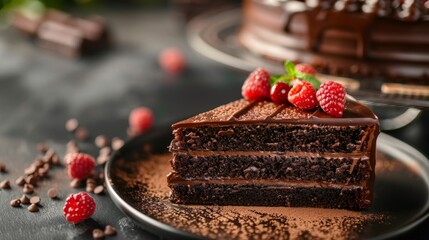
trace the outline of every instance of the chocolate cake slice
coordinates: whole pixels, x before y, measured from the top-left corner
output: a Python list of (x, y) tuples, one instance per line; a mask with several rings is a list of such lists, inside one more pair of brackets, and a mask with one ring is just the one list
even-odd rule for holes
[(173, 157), (171, 161), (172, 171), (168, 177), (168, 183), (171, 189), (171, 201), (175, 203), (188, 204), (244, 205), (325, 207), (330, 208), (364, 209), (369, 207), (372, 202), (374, 176), (376, 139), (379, 132), (379, 121), (369, 108), (351, 99), (347, 99), (343, 117), (335, 118), (318, 109), (313, 111), (305, 111), (288, 104), (275, 104), (269, 101), (249, 101), (241, 99), (172, 125), (174, 138), (170, 146)]

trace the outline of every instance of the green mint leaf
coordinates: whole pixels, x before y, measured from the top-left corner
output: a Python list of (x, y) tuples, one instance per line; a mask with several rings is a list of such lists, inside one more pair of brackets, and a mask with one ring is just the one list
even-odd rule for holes
[(292, 77), (288, 75), (274, 75), (276, 76), (271, 76), (270, 79), (270, 86), (272, 86), (279, 82), (283, 82), (287, 84), (290, 84), (292, 80)]
[(296, 74), (296, 78), (301, 79), (305, 81), (310, 83), (315, 89), (319, 89), (321, 84), (320, 80), (318, 80), (315, 76), (307, 74), (301, 73), (302, 72), (297, 72)]
[(290, 77), (295, 78), (297, 73), (295, 69), (295, 65), (294, 63), (290, 61), (287, 61), (284, 63), (284, 67), (289, 76), (292, 76)]

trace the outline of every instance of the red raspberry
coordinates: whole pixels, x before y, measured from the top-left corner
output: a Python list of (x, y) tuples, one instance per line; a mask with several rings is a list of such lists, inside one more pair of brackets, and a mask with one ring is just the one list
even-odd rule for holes
[(252, 72), (245, 81), (242, 87), (242, 94), (245, 99), (250, 100), (259, 100), (268, 99), (270, 96), (270, 85), (269, 81), (270, 79), (270, 75), (265, 69), (261, 68), (260, 68)]
[(64, 216), (65, 216), (67, 221), (76, 224), (90, 217), (94, 213), (96, 208), (96, 204), (94, 200), (90, 195), (85, 192), (80, 192), (75, 194), (71, 194), (66, 200), (63, 209)]
[(322, 84), (317, 92), (317, 98), (322, 109), (327, 113), (333, 116), (338, 117), (342, 117), (345, 106), (346, 101), (345, 97), (346, 95), (346, 91), (342, 85), (333, 81), (327, 81)]
[(314, 75), (316, 74), (316, 71), (311, 65), (307, 64), (297, 64), (295, 68), (297, 72), (300, 72), (305, 74)]
[(288, 94), (290, 90), (290, 86), (287, 84), (283, 82), (279, 82), (274, 85), (271, 88), (270, 96), (272, 101), (277, 104), (279, 104), (286, 103), (288, 100)]
[(162, 69), (166, 72), (170, 74), (175, 75), (180, 73), (184, 70), (185, 66), (185, 58), (182, 53), (179, 49), (171, 48), (167, 49), (166, 49), (160, 53), (159, 58), (159, 63)]
[(290, 91), (289, 90), (288, 98), (289, 102), (296, 106), (297, 107), (304, 110), (310, 110), (315, 108), (319, 105), (318, 104), (316, 96), (316, 91), (312, 85), (308, 82), (300, 80), (297, 80)]
[(130, 114), (129, 119), (130, 129), (133, 133), (138, 134), (142, 133), (146, 131), (151, 128), (154, 120), (152, 110), (146, 107), (139, 107), (134, 109), (133, 109)]
[(83, 153), (70, 153), (65, 156), (65, 160), (67, 165), (68, 173), (69, 177), (73, 179), (77, 179), (81, 180), (86, 178), (91, 172), (94, 169), (95, 165), (95, 161), (93, 157), (87, 154)]

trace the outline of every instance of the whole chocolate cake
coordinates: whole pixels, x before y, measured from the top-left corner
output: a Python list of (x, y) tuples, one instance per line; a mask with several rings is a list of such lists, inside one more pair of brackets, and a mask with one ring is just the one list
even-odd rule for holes
[(174, 156), (171, 162), (173, 170), (167, 179), (172, 191), (171, 200), (175, 203), (196, 204), (300, 206), (360, 209), (369, 207), (372, 202), (374, 175), (376, 138), (379, 131), (378, 120), (371, 110), (359, 103), (350, 99), (347, 100), (343, 117), (339, 118), (332, 117), (319, 109), (313, 112), (305, 111), (288, 104), (278, 104), (268, 101), (249, 101), (242, 99), (219, 107), (213, 110), (198, 115), (173, 125), (174, 139), (169, 147)]
[(243, 7), (243, 17), (242, 26), (238, 34), (240, 43), (245, 47), (258, 54), (271, 59), (283, 61), (287, 59), (297, 62), (309, 63), (316, 67), (318, 71), (334, 75), (360, 77), (367, 79), (375, 78), (387, 80), (393, 82), (429, 84), (429, 1), (424, 0), (300, 0), (245, 0)]

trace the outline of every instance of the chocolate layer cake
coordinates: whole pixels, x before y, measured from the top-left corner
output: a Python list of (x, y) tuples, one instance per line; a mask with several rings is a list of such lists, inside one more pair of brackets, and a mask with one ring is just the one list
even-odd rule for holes
[(379, 132), (379, 124), (377, 118), (369, 108), (348, 98), (342, 119), (331, 117), (320, 109), (310, 112), (299, 109), (289, 104), (278, 105), (268, 101), (249, 101), (241, 99), (172, 125), (174, 138), (170, 147), (173, 157), (171, 163), (173, 170), (168, 177), (168, 182), (172, 191), (171, 201), (175, 203), (194, 204), (243, 205), (298, 206), (361, 209), (368, 208), (372, 201), (374, 176), (376, 139)]
[(271, 59), (278, 60), (282, 63), (285, 59), (301, 62), (310, 63), (321, 72), (342, 76), (383, 79), (394, 82), (429, 84), (429, 1), (423, 0), (398, 1), (392, 0), (246, 0), (243, 6), (243, 23), (238, 35), (240, 43), (245, 47), (256, 53)]

